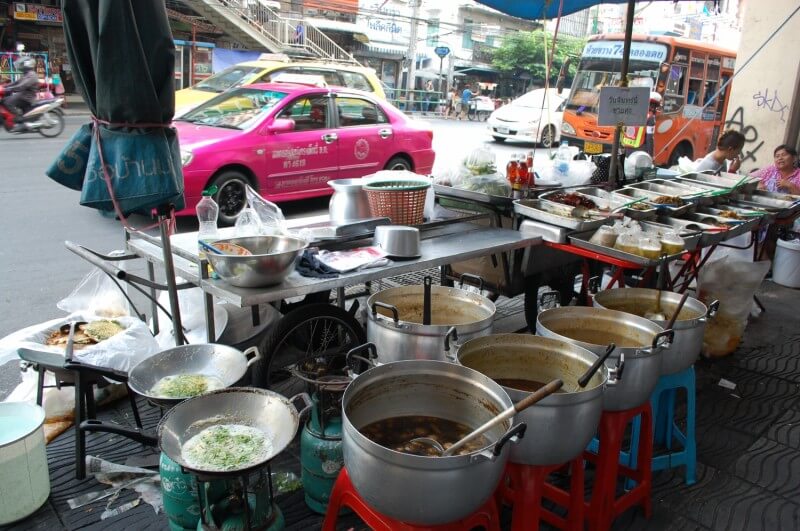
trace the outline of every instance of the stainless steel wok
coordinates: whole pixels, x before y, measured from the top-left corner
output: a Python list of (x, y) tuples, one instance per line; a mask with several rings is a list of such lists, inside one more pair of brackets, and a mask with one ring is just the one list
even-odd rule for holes
[(133, 391), (156, 404), (164, 406), (173, 406), (190, 397), (167, 398), (154, 395), (151, 390), (162, 378), (184, 374), (197, 374), (219, 378), (225, 387), (236, 385), (245, 375), (249, 367), (261, 359), (257, 347), (252, 347), (242, 352), (232, 347), (218, 344), (197, 344), (174, 347), (156, 354), (142, 361), (132, 368), (128, 376), (128, 384)]
[[(262, 466), (281, 452), (291, 443), (297, 431), (301, 416), (311, 405), (310, 397), (304, 392), (290, 399), (271, 391), (253, 388), (229, 388), (216, 391), (183, 401), (169, 410), (159, 424), (157, 431), (159, 448), (171, 459), (188, 471), (202, 475), (218, 477), (243, 474)], [(261, 460), (239, 470), (206, 470), (188, 465), (183, 458), (182, 449), (185, 443), (203, 430), (213, 426), (224, 424), (235, 424), (249, 426), (263, 431), (272, 443), (272, 451)], [(304, 402), (304, 407), (298, 410), (293, 404), (298, 398)]]

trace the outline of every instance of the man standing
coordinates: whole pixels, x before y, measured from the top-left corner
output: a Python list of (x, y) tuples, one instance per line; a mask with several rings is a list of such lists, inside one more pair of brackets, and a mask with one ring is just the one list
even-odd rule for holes
[(470, 89), (468, 85), (466, 85), (461, 95), (461, 111), (460, 115), (458, 119), (460, 120), (466, 118), (468, 113), (469, 108), (469, 104), (474, 94)]

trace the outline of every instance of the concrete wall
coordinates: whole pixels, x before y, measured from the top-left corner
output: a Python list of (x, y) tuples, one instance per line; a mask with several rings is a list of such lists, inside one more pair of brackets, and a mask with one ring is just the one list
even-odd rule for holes
[(749, 1), (744, 14), (741, 43), (737, 54), (736, 73), (727, 112), (726, 127), (741, 130), (746, 136), (742, 169), (748, 172), (772, 163), (773, 149), (782, 142), (797, 146), (798, 140), (797, 124), (800, 119), (800, 33), (800, 12), (796, 13), (746, 67), (740, 72), (744, 64), (798, 6), (798, 0), (770, 0), (768, 10), (764, 3)]

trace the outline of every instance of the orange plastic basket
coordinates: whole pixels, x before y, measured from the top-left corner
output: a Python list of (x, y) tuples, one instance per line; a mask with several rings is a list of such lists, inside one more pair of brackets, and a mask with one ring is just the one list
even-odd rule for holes
[(375, 181), (363, 186), (367, 196), (372, 217), (388, 217), (392, 224), (403, 225), (418, 225), (424, 222), (424, 208), (426, 196), (430, 183), (426, 181), (385, 181)]

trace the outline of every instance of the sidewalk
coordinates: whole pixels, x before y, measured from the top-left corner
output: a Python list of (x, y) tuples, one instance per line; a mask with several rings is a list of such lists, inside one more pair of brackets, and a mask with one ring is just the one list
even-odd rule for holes
[(62, 107), (66, 116), (90, 116), (91, 114), (88, 106), (80, 94), (64, 94), (65, 102), (65, 106)]

